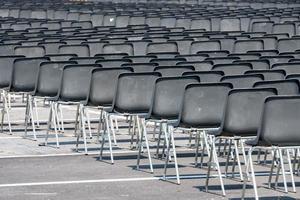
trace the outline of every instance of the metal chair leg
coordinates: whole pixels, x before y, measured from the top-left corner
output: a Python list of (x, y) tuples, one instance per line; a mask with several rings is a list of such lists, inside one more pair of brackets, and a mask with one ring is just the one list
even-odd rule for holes
[(286, 150), (287, 156), (287, 157), (289, 168), (291, 179), (293, 192), (296, 192), (295, 182), (294, 179), (294, 175), (292, 166), (291, 162), (290, 151), (289, 149)]
[(284, 162), (282, 153), (282, 149), (278, 149), (279, 153), (280, 160), (280, 164), (281, 166), (283, 179), (284, 187), (286, 193), (288, 192), (286, 178)]
[(145, 119), (141, 119), (141, 121), (143, 128), (142, 132), (145, 139), (146, 146), (147, 150), (148, 157), (151, 173), (153, 173), (154, 172), (153, 167), (151, 155), (149, 144), (149, 142), (147, 136), (147, 132)]

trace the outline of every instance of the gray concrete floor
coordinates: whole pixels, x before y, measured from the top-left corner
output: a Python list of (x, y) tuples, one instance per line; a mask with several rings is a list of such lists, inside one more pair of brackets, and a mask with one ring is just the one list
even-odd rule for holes
[[(17, 122), (13, 127), (14, 131), (11, 136), (6, 132), (0, 134), (0, 200), (44, 200), (70, 200), (125, 199), (135, 200), (143, 199), (147, 200), (158, 199), (172, 200), (181, 199), (240, 199), (241, 195), (242, 183), (237, 178), (224, 178), (227, 197), (222, 197), (218, 178), (214, 177), (210, 179), (209, 193), (204, 191), (205, 179), (207, 171), (206, 167), (201, 169), (194, 167), (194, 148), (187, 148), (188, 136), (180, 133), (176, 133), (176, 143), (178, 154), (179, 169), (181, 176), (181, 185), (175, 184), (175, 171), (171, 161), (168, 171), (168, 181), (162, 180), (164, 161), (153, 158), (154, 168), (154, 174), (149, 173), (147, 157), (142, 157), (140, 170), (136, 170), (136, 151), (129, 149), (129, 143), (130, 137), (126, 129), (121, 129), (117, 134), (118, 145), (114, 147), (115, 165), (110, 165), (107, 148), (105, 152), (105, 158), (102, 162), (98, 160), (99, 146), (95, 136), (96, 129), (93, 129), (94, 138), (88, 140), (89, 155), (84, 155), (82, 141), (80, 145), (79, 153), (75, 151), (75, 137), (73, 137), (73, 123), (66, 123), (66, 132), (60, 136), (60, 149), (55, 148), (55, 137), (51, 135), (49, 146), (38, 146), (44, 139), (46, 124), (41, 125), (38, 131), (38, 141), (33, 141), (31, 131), (28, 138), (24, 139), (24, 128), (22, 124), (24, 116), (24, 107), (20, 107), (11, 109), (11, 120)], [(270, 166), (254, 165), (257, 173), (258, 192), (262, 199), (300, 199), (300, 194), (290, 192), (286, 194), (283, 190), (282, 177), (280, 177), (279, 190), (268, 189), (266, 185)], [(48, 108), (42, 107), (40, 102), (39, 110), (39, 119), (45, 122), (48, 117)], [(74, 119), (74, 108), (64, 108), (64, 118), (69, 121)], [(250, 181), (247, 185), (246, 196), (251, 199), (255, 196)], [(151, 140), (151, 153), (154, 157), (156, 143)], [(224, 173), (225, 158), (220, 158), (221, 169)], [(297, 190), (300, 190), (300, 177), (295, 177)], [(97, 114), (91, 114), (91, 118), (96, 118)], [(212, 176), (217, 175), (214, 170)], [(150, 139), (153, 134), (148, 134)], [(287, 176), (288, 182), (291, 177)], [(94, 128), (98, 125), (92, 124)], [(127, 124), (119, 123), (123, 126)]]

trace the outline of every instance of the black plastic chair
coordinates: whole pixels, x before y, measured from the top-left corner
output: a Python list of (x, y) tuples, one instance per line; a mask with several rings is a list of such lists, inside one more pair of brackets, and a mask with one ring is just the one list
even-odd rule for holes
[(247, 63), (241, 63), (243, 64), (237, 63), (233, 63), (235, 64), (218, 64), (213, 66), (212, 69), (213, 70), (219, 71), (223, 71), (225, 75), (239, 75), (243, 74), (247, 71), (252, 70), (252, 65)]
[(100, 126), (105, 127), (102, 137), (101, 149), (100, 154), (100, 159), (102, 159), (102, 154), (106, 136), (108, 137), (111, 159), (112, 164), (113, 162), (113, 155), (110, 134), (110, 130), (112, 130), (113, 138), (116, 145), (116, 140), (112, 122), (110, 117), (107, 113), (106, 110), (112, 107), (114, 97), (116, 92), (116, 88), (118, 80), (119, 75), (123, 73), (128, 73), (133, 72), (133, 69), (129, 67), (123, 67), (121, 68), (99, 68), (93, 69), (90, 82), (90, 87), (88, 96), (84, 104), (87, 107), (95, 108), (95, 107), (100, 109), (100, 117), (98, 133), (97, 137), (99, 140), (100, 130)]
[[(185, 89), (182, 105), (179, 113), (177, 122), (173, 124), (175, 128), (183, 129), (192, 131), (196, 133), (196, 146), (195, 165), (199, 164), (198, 163), (198, 159), (199, 145), (201, 139), (202, 145), (201, 165), (203, 163), (204, 143), (207, 144), (210, 142), (210, 146), (207, 146), (209, 157), (209, 161), (208, 166), (210, 167), (212, 161), (214, 162), (217, 168), (223, 195), (225, 196), (225, 191), (215, 146), (215, 137), (212, 135), (208, 135), (211, 131), (215, 131), (221, 126), (222, 120), (224, 113), (228, 92), (232, 89), (232, 85), (229, 83), (208, 83), (204, 84), (200, 84), (192, 84), (188, 85)], [(206, 190), (208, 190), (208, 178), (206, 184)], [(210, 174), (208, 174), (209, 179)]]
[[(63, 67), (66, 65), (77, 64), (75, 61), (61, 61), (59, 62), (42, 62), (39, 67), (37, 80), (35, 86), (35, 88), (32, 94), (32, 98), (37, 99), (35, 98), (42, 99), (49, 101), (50, 107), (50, 111), (48, 123), (48, 128), (45, 139), (45, 146), (48, 142), (48, 136), (52, 126), (54, 127), (54, 131), (56, 138), (56, 147), (59, 148), (58, 130), (64, 131), (62, 113), (61, 108), (51, 100), (57, 96), (60, 86), (61, 79)], [(58, 111), (60, 111), (61, 123), (59, 120)], [(61, 125), (61, 127), (58, 126)], [(42, 145), (44, 144), (39, 144)]]
[(247, 71), (243, 74), (262, 74), (264, 76), (264, 80), (266, 81), (271, 80), (281, 80), (285, 78), (285, 71), (283, 70), (249, 70), (251, 71)]
[[(149, 112), (146, 118), (148, 122), (149, 121), (153, 121), (157, 123), (160, 123), (164, 131), (164, 135), (165, 143), (167, 147), (165, 168), (164, 175), (166, 179), (167, 167), (169, 160), (170, 153), (170, 149), (172, 147), (177, 180), (177, 183), (180, 184), (180, 181), (178, 167), (177, 158), (172, 127), (168, 125), (173, 121), (177, 119), (180, 111), (181, 102), (183, 97), (185, 87), (189, 84), (193, 83), (197, 83), (201, 80), (196, 76), (186, 76), (184, 77), (171, 77), (159, 78), (156, 82), (154, 95), (152, 99), (152, 104)], [(160, 133), (157, 147), (159, 148), (161, 133)], [(158, 154), (158, 148), (157, 150), (157, 156)]]
[(102, 65), (94, 64), (86, 64), (84, 65), (68, 65), (64, 66), (62, 75), (60, 88), (57, 96), (53, 100), (60, 104), (77, 105), (77, 109), (75, 121), (75, 134), (77, 137), (76, 150), (78, 150), (78, 145), (80, 134), (77, 133), (78, 125), (78, 117), (81, 125), (81, 132), (83, 137), (84, 143), (84, 150), (86, 154), (88, 153), (87, 148), (87, 143), (85, 127), (86, 120), (85, 113), (84, 114), (83, 104), (87, 98), (90, 86), (90, 82), (91, 72), (94, 68), (98, 68)]
[(263, 81), (257, 82), (252, 86), (255, 88), (267, 88), (269, 87), (276, 88), (279, 95), (298, 95), (300, 90), (299, 91), (300, 87), (299, 82), (300, 81), (291, 79), (289, 80), (281, 80), (267, 81)]
[(249, 74), (247, 75), (240, 75), (224, 76), (221, 78), (221, 82), (224, 82), (231, 83), (235, 89), (242, 88), (252, 88), (254, 84), (255, 83), (261, 81), (265, 80), (264, 79), (263, 75), (259, 74)]
[(193, 71), (189, 72), (185, 72), (181, 75), (184, 76), (198, 76), (200, 79), (202, 84), (203, 83), (215, 83), (220, 82), (221, 78), (224, 76), (224, 72), (222, 71)]
[(147, 136), (145, 117), (149, 111), (152, 103), (152, 99), (156, 80), (162, 75), (156, 72), (151, 72), (149, 73), (125, 73), (120, 75), (118, 79), (117, 87), (112, 106), (109, 114), (120, 114), (133, 117), (138, 127), (139, 140), (138, 143), (138, 148), (137, 169), (139, 169), (140, 159), (143, 139), (145, 141), (148, 154), (149, 163), (151, 172), (153, 172), (153, 168), (152, 163)]
[[(260, 125), (255, 140), (245, 142), (250, 146), (248, 153), (246, 173), (250, 170), (254, 191), (255, 198), (259, 199), (256, 180), (255, 177), (255, 173), (252, 160), (252, 152), (255, 150), (270, 150), (273, 154), (273, 158), (268, 183), (268, 187), (271, 188), (271, 184), (275, 163), (275, 159), (278, 159), (279, 163), (277, 164), (278, 169), (276, 174), (275, 187), (277, 186), (280, 168), (282, 172), (284, 189), (287, 194), (288, 188), (286, 178), (286, 173), (284, 159), (283, 155), (286, 155), (292, 183), (293, 192), (296, 192), (296, 189), (293, 174), (293, 169), (291, 161), (291, 151), (299, 149), (300, 140), (298, 132), (299, 128), (299, 121), (300, 115), (299, 111), (300, 107), (300, 100), (299, 96), (272, 96), (274, 97), (269, 97), (265, 100), (260, 122)], [(246, 181), (245, 180), (243, 188), (242, 199), (245, 195)]]

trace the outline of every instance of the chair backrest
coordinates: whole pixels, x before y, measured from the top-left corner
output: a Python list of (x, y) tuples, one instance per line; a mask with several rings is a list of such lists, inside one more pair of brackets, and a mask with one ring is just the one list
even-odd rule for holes
[(109, 53), (125, 53), (130, 56), (135, 54), (134, 53), (133, 45), (126, 43), (128, 44), (122, 43), (120, 44), (105, 44), (103, 47), (103, 52), (104, 54)]
[(118, 78), (120, 74), (133, 72), (133, 69), (129, 67), (124, 67), (120, 68), (99, 68), (93, 69), (90, 82), (90, 88), (88, 98), (86, 104), (89, 106), (98, 106), (105, 107), (112, 106), (113, 100), (116, 92), (116, 88), (118, 80)]
[(16, 55), (24, 55), (26, 57), (40, 57), (44, 56), (46, 52), (45, 53), (45, 49), (44, 46), (18, 46), (14, 48), (15, 54)]
[(295, 34), (296, 36), (296, 28), (294, 23), (284, 23), (280, 24), (274, 24), (272, 29), (272, 33), (285, 33), (289, 34), (290, 37), (294, 36)]
[(64, 42), (39, 42), (41, 43), (37, 43), (39, 44), (37, 45), (44, 46), (45, 50), (45, 54), (58, 54), (59, 50), (58, 52), (59, 46), (67, 44)]
[(15, 92), (33, 92), (35, 88), (36, 83), (38, 76), (38, 74), (40, 63), (50, 61), (50, 59), (46, 57), (37, 57), (35, 58), (20, 58), (15, 60), (13, 65), (12, 80), (10, 86), (10, 91)]
[(182, 77), (170, 77), (160, 78), (156, 81), (154, 94), (151, 108), (149, 113), (149, 117), (160, 120), (172, 120), (177, 119), (179, 114), (185, 88), (188, 84), (195, 83), (199, 83), (200, 81), (199, 77), (195, 76), (184, 76)]
[(211, 70), (213, 66), (213, 62), (209, 61), (195, 61), (191, 62), (182, 62), (175, 64), (178, 66), (193, 66), (196, 72), (197, 71), (207, 71)]
[(73, 61), (74, 61), (78, 63), (79, 64), (94, 64), (97, 62), (95, 61), (102, 60), (104, 59), (101, 57), (73, 57), (68, 60)]
[(120, 75), (118, 79), (116, 94), (114, 98), (112, 109), (113, 111), (121, 113), (136, 114), (143, 114), (148, 113), (151, 105), (153, 93), (154, 93), (154, 88), (156, 80), (161, 76), (158, 72), (149, 72), (147, 73), (125, 73)]
[(170, 77), (181, 76), (184, 72), (193, 71), (194, 71), (194, 67), (192, 66), (159, 66), (155, 68), (154, 71), (157, 72), (161, 73), (163, 77)]
[(282, 80), (266, 81), (256, 82), (253, 87), (258, 88), (266, 88), (270, 87), (275, 88), (277, 89), (278, 95), (298, 95), (300, 90), (299, 90), (300, 88), (299, 81), (294, 79), (288, 79), (286, 80)]
[(277, 48), (279, 52), (293, 52), (300, 49), (300, 38), (290, 38), (286, 39), (279, 39), (278, 41)]
[(15, 50), (14, 52), (15, 47), (16, 47), (21, 44), (0, 44), (0, 55), (3, 56), (15, 55)]
[(209, 57), (209, 55), (205, 54), (182, 54), (175, 57), (178, 58), (182, 58), (186, 59), (187, 62), (199, 61), (203, 61)]
[(195, 54), (200, 51), (217, 51), (221, 50), (221, 45), (220, 41), (216, 40), (212, 40), (208, 41), (198, 41), (192, 42), (190, 50), (190, 54)]
[(191, 84), (186, 86), (183, 99), (182, 105), (179, 114), (178, 121), (176, 126), (187, 128), (216, 128), (220, 127), (223, 117), (225, 109), (226, 101), (228, 94), (228, 92), (232, 89), (232, 85), (229, 83), (208, 83), (204, 84), (202, 83), (200, 84)]
[(252, 66), (253, 70), (265, 70), (270, 69), (269, 62), (268, 60), (259, 59), (257, 60), (237, 60), (232, 63), (250, 63)]
[(285, 71), (283, 70), (249, 70), (251, 71), (247, 71), (243, 74), (261, 74), (265, 77), (264, 78), (265, 81), (270, 80), (281, 80), (285, 78)]
[(58, 62), (44, 62), (40, 63), (38, 74), (38, 80), (37, 78), (34, 94), (36, 96), (49, 97), (53, 97), (57, 95), (60, 87), (61, 78), (64, 66), (67, 65), (78, 64), (74, 61), (60, 61)]
[(286, 73), (286, 75), (293, 74), (299, 74), (300, 72), (300, 62), (293, 62), (291, 63), (282, 63), (274, 64), (272, 67), (272, 69), (281, 69), (285, 71)]
[(247, 75), (240, 75), (224, 76), (222, 77), (221, 82), (224, 82), (231, 83), (235, 89), (240, 88), (252, 88), (254, 84), (255, 83), (259, 81), (263, 81), (264, 79), (263, 75), (259, 74), (249, 74)]
[(94, 64), (87, 64), (83, 65), (68, 65), (64, 66), (63, 71), (60, 90), (59, 91), (58, 100), (68, 102), (68, 101), (73, 102), (80, 102), (86, 100), (87, 98), (90, 86), (90, 82), (91, 72), (94, 68), (101, 67), (100, 65)]
[(180, 62), (182, 62), (187, 61), (183, 58), (164, 58), (166, 59), (156, 58), (158, 59), (153, 59), (149, 62), (154, 63), (160, 64), (158, 65), (160, 66), (173, 66)]
[(88, 45), (90, 52), (90, 56), (95, 56), (97, 54), (103, 53), (103, 47), (106, 43), (107, 44), (109, 43), (106, 41), (96, 41), (92, 42), (83, 42), (82, 44)]
[(0, 88), (5, 88), (9, 87), (10, 83), (11, 83), (13, 68), (13, 64), (16, 59), (20, 58), (24, 58), (24, 56), (0, 56)]
[(258, 50), (263, 50), (264, 48), (264, 44), (263, 40), (237, 40), (236, 42), (235, 40), (233, 52), (236, 53), (245, 53), (249, 51)]
[(120, 67), (124, 64), (127, 64), (132, 63), (131, 60), (127, 59), (107, 59), (103, 60), (97, 60), (96, 63), (97, 64), (103, 65), (101, 66), (104, 68), (116, 67)]
[(230, 64), (237, 60), (241, 60), (240, 59), (239, 57), (216, 57), (214, 58), (206, 58), (205, 61), (212, 61), (214, 65), (219, 64)]
[(46, 54), (45, 57), (49, 57), (51, 61), (67, 61), (71, 58), (76, 57), (78, 56), (75, 54)]
[(152, 53), (169, 52), (178, 52), (178, 48), (176, 43), (174, 42), (163, 42), (159, 43), (149, 43), (147, 46), (147, 53)]
[(300, 140), (300, 136), (298, 133), (300, 126), (299, 120), (300, 116), (300, 96), (271, 96), (273, 97), (268, 97), (265, 101), (262, 114), (261, 121), (257, 134), (256, 145), (265, 146), (299, 146)]
[(277, 93), (276, 89), (272, 88), (256, 88), (254, 89), (235, 89), (230, 91), (228, 95), (227, 103), (223, 120), (222, 121), (222, 125), (218, 134), (218, 135), (231, 136), (255, 136), (257, 132), (260, 122), (260, 118), (262, 111), (264, 102), (267, 97), (270, 96), (276, 95)]
[(59, 53), (62, 54), (75, 54), (80, 57), (88, 57), (90, 56), (90, 52), (89, 47), (90, 46), (81, 44), (79, 45), (61, 45), (59, 48)]
[(247, 63), (241, 63), (243, 64), (238, 63), (239, 64), (235, 63), (231, 64), (218, 64), (213, 66), (212, 69), (213, 70), (222, 71), (226, 74), (224, 75), (240, 75), (249, 70), (252, 70), (252, 65)]
[(148, 63), (153, 59), (157, 58), (157, 57), (153, 55), (154, 56), (148, 56), (150, 55), (145, 56), (145, 53), (144, 55), (138, 56), (126, 56), (122, 58), (124, 59), (128, 59), (132, 61), (134, 63)]
[(253, 22), (251, 29), (252, 32), (264, 32), (268, 34), (272, 33), (272, 29), (274, 22), (270, 21), (262, 21), (258, 22)]
[(181, 75), (184, 76), (198, 76), (200, 79), (201, 83), (215, 83), (220, 82), (221, 78), (224, 76), (224, 72), (222, 71), (191, 71), (189, 72), (185, 72)]
[(223, 18), (222, 20), (221, 18), (220, 25), (220, 31), (241, 31), (241, 22), (239, 18)]
[(135, 73), (149, 72), (153, 72), (156, 67), (158, 67), (158, 64), (156, 63), (125, 63), (127, 64), (122, 64), (121, 68), (122, 67), (128, 67), (132, 68)]

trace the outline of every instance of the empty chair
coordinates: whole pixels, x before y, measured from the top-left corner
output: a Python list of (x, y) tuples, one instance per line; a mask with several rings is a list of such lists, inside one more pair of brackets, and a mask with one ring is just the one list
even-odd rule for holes
[(212, 69), (213, 70), (219, 71), (223, 71), (225, 75), (241, 75), (245, 73), (247, 71), (252, 70), (252, 66), (251, 64), (243, 63), (242, 64), (238, 63), (233, 63), (235, 64), (218, 64), (213, 66)]
[(64, 42), (39, 42), (38, 45), (43, 46), (44, 46), (45, 50), (45, 54), (58, 54), (59, 52), (59, 46), (67, 44)]
[(78, 56), (75, 54), (46, 54), (45, 56), (50, 58), (51, 61), (67, 61), (71, 58), (76, 57)]
[(158, 64), (156, 63), (125, 63), (127, 64), (122, 64), (121, 67), (128, 67), (132, 68), (135, 73), (149, 72), (153, 72), (156, 67), (158, 67)]
[(292, 56), (263, 56), (259, 57), (262, 59), (266, 59), (269, 61), (271, 68), (273, 64), (282, 63), (287, 63), (289, 60), (295, 58)]
[(248, 51), (248, 53), (259, 54), (262, 56), (277, 56), (279, 54), (278, 50), (255, 50), (251, 51)]
[(182, 54), (175, 57), (178, 58), (182, 58), (186, 59), (186, 61), (190, 62), (199, 61), (203, 61), (207, 58), (210, 57), (206, 54)]
[(104, 60), (98, 60), (97, 59), (96, 64), (100, 64), (102, 67), (106, 68), (117, 67), (121, 67), (123, 64), (132, 63), (131, 60), (127, 59), (106, 59)]
[(212, 30), (212, 26), (211, 21), (210, 19), (192, 19), (191, 22), (191, 29), (204, 29), (206, 31), (210, 31)]
[(104, 59), (109, 59), (107, 60), (114, 59), (122, 59), (127, 56), (129, 56), (125, 53), (115, 53), (105, 54), (101, 53), (103, 54), (96, 54), (95, 57), (102, 57)]
[(253, 70), (265, 70), (270, 68), (269, 63), (269, 61), (267, 60), (260, 59), (256, 60), (237, 60), (232, 63), (250, 63), (252, 66)]
[[(215, 129), (220, 128), (224, 114), (228, 92), (232, 89), (232, 85), (228, 83), (204, 83), (199, 84), (191, 84), (186, 87), (180, 112), (177, 123), (174, 123), (174, 127), (178, 127), (186, 129), (190, 129), (208, 132)], [(221, 185), (224, 195), (225, 193), (218, 161), (217, 160), (216, 155), (214, 161), (217, 166), (218, 173), (221, 183)]]
[(37, 78), (39, 69), (40, 63), (50, 61), (49, 58), (45, 57), (36, 57), (32, 58), (20, 58), (15, 60), (13, 66), (12, 83), (11, 81), (10, 90), (12, 92), (32, 92), (34, 91)]
[(61, 77), (63, 68), (65, 65), (76, 64), (78, 64), (74, 61), (60, 61), (52, 62), (47, 61), (49, 62), (44, 62), (40, 63), (39, 69), (38, 72), (38, 77), (33, 95), (33, 96), (38, 97), (49, 98), (54, 97), (58, 94), (60, 87)]
[(14, 52), (15, 50), (15, 55), (24, 55), (26, 57), (41, 57), (45, 55), (45, 48), (42, 46), (17, 46), (19, 47), (15, 47)]
[(264, 76), (264, 80), (280, 80), (284, 79), (285, 75), (285, 71), (283, 70), (252, 70), (250, 71), (246, 71), (245, 74), (262, 74)]
[[(300, 106), (299, 96), (273, 96), (267, 98), (264, 103), (263, 109), (261, 117), (260, 125), (258, 129), (256, 138), (246, 143), (251, 146), (250, 147), (248, 155), (249, 163), (249, 167), (251, 175), (254, 188), (254, 194), (256, 199), (259, 199), (257, 189), (255, 178), (255, 173), (252, 161), (252, 153), (255, 149), (264, 150), (273, 149), (271, 150), (274, 155), (272, 162), (272, 167), (270, 173), (269, 184), (271, 184), (273, 170), (275, 159), (276, 158), (278, 162), (278, 168), (282, 167), (284, 169), (284, 162), (283, 154), (286, 153), (290, 172), (292, 172), (292, 167), (290, 155), (291, 151), (296, 150), (299, 146), (300, 141), (298, 132), (299, 128), (299, 121), (297, 120), (300, 116), (299, 110)], [(286, 177), (286, 172), (287, 171), (283, 170), (282, 177), (283, 175), (283, 181), (284, 189), (287, 194), (288, 191)], [(293, 172), (289, 175), (291, 176), (293, 191), (296, 192), (295, 184), (293, 176)], [(245, 191), (243, 188), (243, 196), (245, 196)]]
[(105, 44), (103, 47), (103, 53), (106, 54), (123, 53), (125, 53), (130, 56), (133, 55), (134, 55), (133, 49), (133, 45), (129, 44), (124, 44), (125, 43), (121, 44)]
[(185, 72), (181, 75), (186, 76), (198, 76), (200, 79), (201, 83), (215, 83), (220, 82), (221, 78), (224, 76), (224, 72), (222, 71), (191, 71), (189, 72)]
[(79, 64), (94, 64), (97, 62), (95, 61), (102, 60), (104, 59), (101, 57), (73, 57), (68, 60), (73, 61)]
[(148, 63), (153, 59), (157, 58), (157, 56), (153, 55), (152, 56), (148, 55), (143, 55), (139, 56), (126, 56), (122, 58), (124, 59), (128, 59), (132, 61), (134, 63)]
[(133, 40), (125, 42), (128, 43), (132, 45), (133, 46), (134, 54), (134, 55), (139, 56), (146, 55), (147, 45), (152, 41), (150, 40)]
[(259, 22), (253, 22), (252, 24), (251, 31), (254, 32), (264, 32), (268, 34), (271, 34), (272, 32), (273, 27), (274, 23), (275, 22), (269, 21), (261, 21)]
[[(77, 65), (68, 65), (64, 66), (62, 76), (59, 92), (57, 96), (53, 100), (61, 104), (65, 103), (69, 105), (79, 105), (77, 115), (76, 121), (78, 120), (78, 116), (80, 122), (83, 135), (84, 145), (84, 150), (87, 154), (87, 144), (85, 128), (85, 120), (83, 114), (83, 108), (82, 103), (87, 99), (89, 91), (90, 85), (90, 80), (91, 72), (94, 68), (101, 67), (100, 65), (94, 64)], [(76, 134), (77, 136), (77, 141), (78, 141), (80, 134)], [(78, 142), (76, 145), (76, 150), (78, 150)]]
[(279, 52), (293, 52), (300, 49), (300, 38), (290, 38), (288, 39), (280, 39), (278, 40), (278, 44), (277, 48)]
[(280, 24), (274, 24), (272, 29), (272, 33), (275, 34), (282, 33), (286, 33), (291, 37), (295, 35), (296, 35), (296, 28), (294, 23), (284, 23)]
[(170, 77), (181, 76), (184, 72), (193, 71), (195, 70), (193, 66), (159, 66), (154, 69), (155, 72), (159, 72), (164, 77)]
[(195, 40), (191, 39), (180, 39), (176, 40), (168, 40), (171, 42), (176, 42), (176, 43), (178, 47), (178, 52), (181, 54), (188, 54), (190, 53), (190, 49), (191, 43)]
[(220, 25), (220, 31), (241, 31), (241, 22), (239, 18), (223, 18), (222, 20), (221, 18)]
[(6, 54), (6, 56), (10, 55), (14, 55), (15, 53), (14, 49), (16, 49), (14, 48), (18, 46), (21, 44), (0, 44), (0, 55), (5, 56)]
[(236, 60), (240, 60), (240, 58), (238, 57), (217, 57), (213, 58), (206, 58), (205, 61), (210, 61), (214, 63), (212, 64), (228, 64), (232, 63)]
[(263, 75), (259, 74), (250, 74), (246, 75), (240, 75), (224, 76), (221, 78), (221, 82), (225, 82), (230, 83), (232, 84), (234, 88), (252, 88), (255, 82), (261, 81), (265, 80), (264, 79)]
[(209, 61), (195, 61), (191, 62), (180, 62), (175, 65), (180, 66), (192, 66), (194, 67), (195, 71), (207, 71), (211, 70), (213, 66), (213, 62)]
[(274, 64), (272, 67), (272, 69), (281, 69), (285, 71), (286, 73), (286, 75), (295, 74), (299, 74), (300, 72), (300, 62), (293, 62), (291, 63), (282, 63)]
[(190, 54), (195, 54), (200, 51), (200, 52), (207, 51), (217, 51), (221, 50), (221, 45), (220, 41), (215, 40), (212, 40), (208, 41), (200, 41), (192, 42), (190, 50)]
[(249, 51), (258, 50), (263, 50), (264, 48), (264, 44), (262, 40), (237, 40), (236, 42), (235, 40), (233, 52), (236, 53), (245, 53)]
[(288, 79), (286, 80), (282, 80), (266, 81), (256, 82), (253, 87), (258, 88), (276, 88), (277, 91), (279, 95), (298, 95), (299, 93), (299, 81), (294, 79)]
[(153, 59), (149, 62), (154, 63), (160, 64), (158, 65), (161, 66), (171, 66), (175, 65), (180, 62), (184, 62), (187, 61), (183, 58), (176, 58), (170, 59), (172, 58), (168, 59), (162, 59), (156, 58), (158, 59)]
[(103, 53), (103, 47), (106, 43), (107, 44), (109, 43), (105, 41), (95, 41), (91, 42), (84, 42), (81, 44), (88, 45), (90, 52), (90, 56), (96, 56), (94, 55), (99, 54)]
[(13, 64), (16, 59), (22, 58), (25, 56), (17, 56), (11, 55), (13, 56), (0, 56), (0, 88), (3, 89), (8, 88), (11, 82), (12, 75), (13, 69)]
[(147, 56), (156, 56), (156, 58), (161, 59), (172, 59), (178, 56), (180, 54), (177, 52), (161, 52), (157, 53), (148, 53)]
[(118, 79), (117, 87), (113, 102), (112, 107), (109, 111), (112, 115), (114, 113), (120, 115), (129, 115), (135, 117), (139, 122), (143, 127), (143, 135), (139, 128), (138, 132), (140, 138), (139, 139), (139, 146), (138, 155), (137, 168), (139, 168), (140, 157), (141, 151), (141, 143), (145, 139), (147, 149), (150, 168), (153, 173), (153, 169), (147, 136), (145, 123), (144, 118), (149, 111), (152, 103), (152, 99), (154, 91), (155, 81), (160, 77), (159, 73), (152, 72), (150, 73), (124, 73), (119, 76)]
[(251, 39), (259, 40), (263, 40), (264, 42), (264, 50), (272, 50), (277, 49), (277, 37), (271, 36), (265, 36), (263, 37), (254, 37)]
[(88, 45), (84, 45), (80, 44), (81, 45), (61, 45), (59, 48), (59, 53), (62, 54), (75, 54), (80, 57), (89, 57), (90, 55), (90, 53)]
[(164, 42), (160, 43), (149, 43), (147, 46), (147, 53), (153, 53), (170, 52), (178, 52), (178, 48), (176, 43), (174, 42)]

